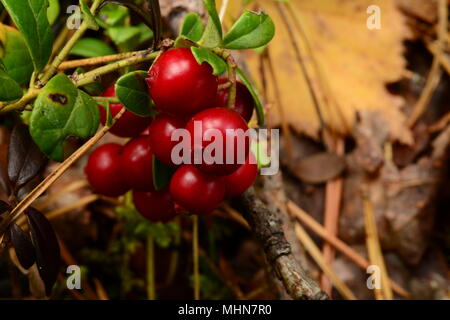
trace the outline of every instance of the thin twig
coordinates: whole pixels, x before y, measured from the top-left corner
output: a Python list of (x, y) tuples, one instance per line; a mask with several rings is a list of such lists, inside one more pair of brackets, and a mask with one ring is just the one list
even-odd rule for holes
[(200, 300), (200, 284), (199, 261), (199, 255), (198, 232), (198, 217), (199, 216), (195, 215), (192, 217), (193, 229), (192, 244), (193, 252), (192, 250), (193, 258), (193, 279), (194, 295), (194, 299), (196, 300)]
[(352, 292), (345, 283), (341, 280), (339, 278), (332, 268), (325, 261), (318, 247), (314, 243), (313, 241), (299, 223), (295, 224), (295, 229), (297, 236), (301, 242), (314, 260), (319, 266), (322, 270), (332, 281), (337, 289), (343, 297), (349, 300), (356, 300), (356, 298)]
[(135, 56), (139, 56), (143, 54), (147, 53), (147, 50), (140, 50), (142, 51), (128, 52), (115, 54), (97, 57), (82, 59), (66, 61), (60, 64), (58, 68), (60, 70), (74, 69), (74, 68), (90, 66), (108, 63), (128, 58)]
[(155, 300), (156, 295), (155, 294), (155, 272), (154, 249), (154, 240), (153, 236), (149, 235), (148, 234), (146, 243), (147, 251), (146, 257), (147, 259), (146, 264), (147, 262), (147, 294), (148, 300)]
[(425, 111), (441, 79), (441, 74), (440, 63), (446, 40), (448, 25), (448, 13), (447, 0), (438, 0), (438, 7), (439, 18), (438, 25), (438, 39), (436, 49), (437, 49), (434, 55), (433, 62), (425, 86), (419, 99), (416, 104), (408, 121), (408, 126), (412, 128)]
[[(289, 201), (287, 205), (290, 214), (294, 216), (307, 227), (312, 231), (330, 244), (358, 266), (365, 271), (370, 265), (369, 261), (368, 261), (357, 252), (337, 237), (328, 234), (324, 227), (308, 214), (299, 207), (293, 202)], [(391, 285), (394, 291), (399, 295), (405, 298), (410, 298), (411, 294), (394, 281), (390, 280)]]

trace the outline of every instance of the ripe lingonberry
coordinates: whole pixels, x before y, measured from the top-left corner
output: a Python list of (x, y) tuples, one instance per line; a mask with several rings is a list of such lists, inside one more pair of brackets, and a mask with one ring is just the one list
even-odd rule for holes
[(153, 154), (150, 142), (149, 136), (141, 136), (131, 139), (123, 148), (121, 159), (122, 175), (128, 185), (135, 190), (142, 191), (154, 191), (153, 180), (152, 158)]
[[(238, 81), (236, 85), (236, 98), (235, 103), (234, 110), (243, 117), (246, 122), (249, 122), (252, 117), (255, 105), (252, 95), (244, 84)], [(216, 107), (228, 107), (229, 88), (218, 90), (217, 94), (216, 103)], [(223, 77), (219, 79), (219, 84), (223, 84), (228, 82), (228, 78)]]
[(160, 191), (140, 192), (133, 189), (133, 202), (138, 212), (145, 218), (155, 223), (160, 222), (166, 223), (173, 219), (176, 216), (175, 205), (170, 194), (166, 188)]
[(175, 202), (193, 214), (205, 215), (210, 213), (220, 205), (224, 198), (225, 194), (225, 187), (221, 179), (205, 174), (200, 171), (193, 165), (184, 165), (177, 169), (177, 170), (172, 177), (170, 184), (170, 192)]
[(223, 181), (225, 185), (226, 193), (226, 197), (228, 198), (237, 196), (245, 192), (254, 182), (257, 176), (258, 170), (258, 166), (254, 155), (251, 151), (245, 163), (237, 170), (230, 175), (223, 178)]
[[(195, 163), (202, 162), (197, 166), (202, 172), (221, 176), (228, 175), (237, 170), (245, 161), (248, 156), (250, 144), (250, 138), (247, 134), (248, 127), (245, 121), (236, 111), (225, 108), (212, 108), (202, 111), (197, 114), (187, 123), (186, 128), (190, 134), (191, 138), (191, 149)], [(196, 141), (195, 137), (196, 130), (201, 139)], [(221, 148), (213, 148), (218, 145), (218, 141), (222, 142)], [(211, 151), (208, 146), (213, 143)]]
[(217, 77), (213, 75), (211, 66), (205, 62), (199, 65), (195, 59), (190, 49), (186, 48), (178, 48), (166, 51), (160, 56), (151, 68), (146, 80), (149, 87), (150, 94), (157, 107), (160, 111), (180, 117), (189, 117), (203, 109), (214, 106), (218, 85)]
[(123, 194), (130, 189), (129, 188), (123, 178), (121, 171), (121, 151), (122, 149), (120, 145), (114, 143), (111, 143), (100, 146), (90, 154), (85, 170), (86, 175), (89, 182), (94, 191), (107, 196), (115, 197)]
[(184, 125), (184, 121), (178, 119), (167, 115), (161, 114), (156, 117), (153, 121), (149, 128), (149, 136), (150, 140), (153, 150), (154, 154), (158, 160), (165, 164), (169, 166), (174, 166), (171, 158), (171, 154), (173, 147), (179, 143), (178, 141), (172, 141), (171, 136), (174, 130), (182, 128)]
[[(131, 137), (138, 136), (150, 123), (152, 119), (151, 117), (142, 117), (138, 116), (127, 110), (122, 116), (112, 127), (109, 131), (113, 134), (120, 137)], [(121, 104), (110, 104), (111, 117), (114, 117), (121, 111), (124, 106)], [(113, 84), (112, 86), (108, 87), (102, 95), (104, 97), (115, 97), (115, 88)], [(101, 121), (102, 124), (105, 125), (107, 118), (107, 112), (105, 108), (101, 106), (99, 106)]]

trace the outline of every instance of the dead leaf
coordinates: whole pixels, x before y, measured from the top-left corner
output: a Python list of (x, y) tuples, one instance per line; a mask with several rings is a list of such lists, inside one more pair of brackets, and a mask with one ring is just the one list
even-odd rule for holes
[(307, 183), (317, 184), (324, 183), (339, 176), (343, 172), (345, 168), (345, 162), (344, 158), (332, 153), (327, 152), (323, 152), (301, 159), (293, 169), (293, 172), (296, 177)]
[[(407, 144), (412, 143), (411, 132), (405, 127), (405, 118), (399, 109), (403, 101), (401, 97), (390, 94), (386, 89), (385, 84), (401, 79), (406, 64), (403, 54), (403, 41), (411, 35), (403, 15), (392, 0), (333, 0), (321, 1), (313, 0), (289, 1), (297, 16), (295, 20), (290, 19), (293, 31), (289, 32), (276, 6), (280, 2), (269, 0), (261, 0), (251, 9), (263, 8), (273, 19), (277, 28), (275, 37), (269, 46), (275, 69), (276, 79), (282, 91), (282, 100), (287, 121), (298, 132), (303, 133), (316, 138), (320, 125), (319, 120), (306, 82), (289, 39), (293, 34), (300, 47), (302, 58), (310, 75), (313, 87), (319, 94), (321, 111), (328, 127), (343, 134), (349, 134), (354, 124), (355, 112), (359, 110), (378, 110), (388, 124), (391, 138)], [(381, 8), (381, 30), (371, 30), (367, 29), (367, 8), (373, 4)], [(247, 61), (254, 79), (261, 85), (260, 67), (258, 54), (252, 51), (248, 53)], [(316, 72), (307, 50), (293, 21), (301, 22), (320, 72)], [(276, 106), (268, 110), (268, 121), (279, 126), (280, 120)], [(232, 1), (230, 5), (237, 16), (240, 9), (240, 1)], [(274, 100), (273, 84), (268, 81), (269, 99)]]

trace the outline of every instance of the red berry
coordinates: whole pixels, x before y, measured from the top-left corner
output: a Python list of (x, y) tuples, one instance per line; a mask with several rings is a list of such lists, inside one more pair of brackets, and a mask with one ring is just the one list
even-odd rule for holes
[(154, 191), (153, 180), (152, 158), (153, 154), (149, 136), (141, 136), (132, 139), (124, 146), (121, 158), (122, 174), (127, 184), (132, 188), (139, 191)]
[[(120, 137), (131, 137), (138, 136), (150, 123), (152, 119), (151, 117), (142, 117), (138, 116), (127, 110), (117, 122), (113, 126), (109, 131), (113, 134)], [(121, 111), (124, 106), (121, 104), (110, 104), (111, 116), (113, 118)], [(102, 96), (105, 97), (115, 97), (115, 91), (114, 84), (106, 89)], [(101, 106), (99, 106), (101, 121), (102, 124), (105, 125), (107, 118), (107, 112), (105, 108)]]
[(148, 76), (146, 80), (149, 87), (150, 94), (159, 110), (163, 112), (177, 116), (189, 117), (203, 109), (214, 106), (218, 86), (217, 77), (213, 75), (211, 66), (205, 62), (199, 65), (192, 54), (191, 50), (187, 48), (170, 49), (162, 54), (150, 69)]
[(170, 191), (173, 198), (176, 203), (193, 214), (205, 215), (210, 213), (220, 205), (224, 198), (225, 192), (225, 187), (221, 179), (200, 172), (197, 168), (192, 165), (182, 165), (175, 173), (172, 177), (170, 185)]
[(230, 175), (223, 178), (223, 181), (225, 185), (226, 193), (226, 197), (228, 198), (237, 196), (243, 193), (253, 184), (256, 179), (258, 172), (258, 168), (254, 154), (251, 151), (247, 159), (246, 163), (242, 165), (239, 169)]
[(129, 187), (123, 178), (121, 172), (121, 163), (120, 158), (122, 149), (120, 145), (114, 143), (111, 143), (100, 146), (90, 154), (85, 170), (88, 180), (93, 189), (97, 192), (104, 195), (114, 197), (121, 195), (128, 191)]
[[(235, 103), (234, 110), (242, 116), (246, 122), (249, 122), (252, 117), (255, 105), (252, 95), (244, 84), (238, 81), (236, 87), (236, 99)], [(227, 107), (228, 105), (229, 88), (218, 90), (216, 100), (216, 107)], [(223, 84), (227, 82), (229, 78), (219, 78), (219, 84)]]
[(155, 223), (160, 222), (166, 223), (173, 219), (176, 215), (175, 209), (175, 205), (170, 194), (167, 189), (159, 191), (145, 192), (140, 192), (133, 189), (133, 202), (138, 212), (145, 218)]
[[(245, 161), (248, 156), (250, 144), (250, 137), (243, 135), (247, 133), (248, 127), (245, 121), (238, 113), (233, 110), (222, 108), (212, 108), (200, 112), (196, 115), (187, 123), (186, 128), (191, 136), (191, 148), (193, 151), (193, 158), (197, 158), (195, 164), (201, 161), (198, 166), (200, 170), (206, 173), (223, 176), (228, 175), (237, 170)], [(217, 148), (219, 154), (216, 154), (211, 148), (215, 150), (214, 146), (218, 146), (216, 139), (222, 142), (222, 148)], [(195, 130), (201, 139), (196, 142), (195, 135)], [(195, 122), (199, 122), (196, 129)], [(207, 148), (211, 143), (215, 144)], [(201, 127), (201, 133), (198, 132)]]
[(173, 147), (179, 143), (178, 141), (172, 141), (171, 138), (172, 133), (175, 129), (179, 129), (184, 127), (184, 121), (172, 117), (167, 115), (161, 114), (156, 117), (153, 121), (149, 128), (149, 134), (150, 140), (155, 156), (163, 163), (169, 166), (175, 166), (172, 161), (171, 154)]

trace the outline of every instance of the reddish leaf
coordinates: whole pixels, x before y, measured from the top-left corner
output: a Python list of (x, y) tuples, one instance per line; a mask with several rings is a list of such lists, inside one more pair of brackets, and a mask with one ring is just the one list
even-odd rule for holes
[(30, 237), (28, 233), (24, 232), (17, 224), (13, 224), (10, 230), (10, 236), (18, 259), (20, 263), (24, 269), (29, 269), (33, 265), (36, 260), (35, 249), (33, 245)]

